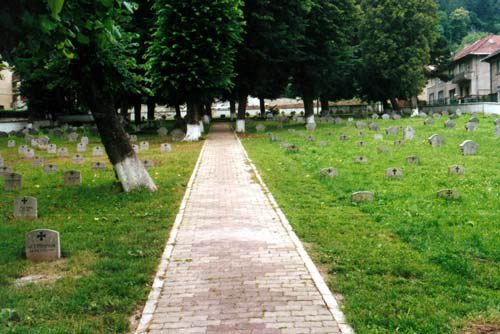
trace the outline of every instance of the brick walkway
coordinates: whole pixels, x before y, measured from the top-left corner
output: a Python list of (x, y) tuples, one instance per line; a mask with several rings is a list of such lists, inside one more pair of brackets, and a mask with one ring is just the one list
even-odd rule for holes
[(253, 334), (319, 333), (352, 333), (326, 286), (284, 217), (272, 198), (267, 196), (265, 186), (261, 186), (247, 158), (243, 148), (226, 124), (214, 124), (197, 165), (176, 223), (173, 229), (148, 302), (144, 311), (137, 333), (163, 334), (214, 333)]

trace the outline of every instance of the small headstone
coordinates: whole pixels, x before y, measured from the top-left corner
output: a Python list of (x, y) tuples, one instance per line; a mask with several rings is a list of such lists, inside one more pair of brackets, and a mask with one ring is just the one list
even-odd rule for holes
[(379, 115), (377, 114), (372, 114), (371, 118), (375, 120), (379, 119)]
[(340, 141), (346, 141), (350, 138), (346, 135), (341, 135), (340, 137)]
[(471, 122), (470, 122), (465, 125), (465, 128), (468, 133), (469, 132), (473, 132), (477, 131), (478, 127), (477, 123)]
[(362, 129), (366, 127), (366, 123), (361, 121), (357, 121), (359, 122), (356, 122), (355, 126), (357, 127), (355, 128)]
[(316, 128), (316, 123), (307, 123), (305, 127), (306, 127), (307, 131), (314, 131)]
[(445, 143), (445, 139), (442, 136), (435, 134), (428, 138), (428, 142), (430, 143), (432, 147), (440, 147)]
[(453, 165), (448, 168), (448, 173), (449, 175), (462, 176), (465, 174), (465, 169), (463, 166), (457, 165)]
[(410, 165), (419, 165), (420, 163), (420, 159), (417, 157), (415, 156), (411, 156), (406, 158), (406, 163)]
[(384, 153), (389, 151), (389, 147), (385, 146), (381, 146), (377, 147), (377, 152), (380, 153)]
[(47, 146), (49, 144), (50, 138), (46, 136), (40, 136), (38, 139), (38, 145)]
[(148, 169), (149, 168), (151, 168), (155, 166), (155, 162), (152, 160), (143, 160), (143, 163), (144, 167)]
[(449, 114), (449, 112), (448, 111), (444, 111), (440, 114), (442, 114), (442, 116), (448, 116)]
[(394, 179), (398, 179), (402, 177), (403, 177), (403, 170), (399, 168), (390, 168), (386, 169), (386, 177), (389, 178)]
[(382, 119), (387, 120), (388, 120), (392, 117), (388, 114), (383, 114), (382, 117)]
[(139, 153), (140, 150), (138, 145), (134, 144), (132, 144), (132, 147), (134, 151), (136, 154)]
[(89, 138), (85, 136), (81, 137), (80, 143), (86, 146), (87, 146), (89, 142)]
[(474, 141), (470, 140), (465, 140), (460, 146), (460, 147), (462, 154), (466, 156), (471, 155), (475, 155), (477, 154), (478, 146)]
[(34, 147), (38, 147), (39, 145), (39, 143), (37, 139), (32, 139), (31, 142), (31, 146)]
[(94, 148), (93, 146), (92, 152), (92, 156), (95, 157), (102, 157), (103, 155), (103, 150), (101, 146), (95, 146)]
[(29, 135), (25, 135), (24, 139), (26, 144), (31, 144), (34, 140), (38, 146), (38, 140), (36, 140), (33, 136)]
[(106, 167), (105, 163), (101, 162), (95, 162), (93, 163), (91, 168), (94, 170), (101, 170), (106, 169)]
[(47, 174), (53, 174), (58, 172), (59, 168), (57, 165), (49, 164), (44, 167), (44, 173)]
[(81, 171), (76, 171), (72, 170), (64, 173), (64, 185), (66, 186), (81, 185), (82, 181)]
[(82, 143), (78, 143), (80, 144), (77, 144), (77, 151), (78, 153), (82, 153), (86, 152), (87, 148), (88, 147), (84, 144)]
[(389, 135), (397, 135), (399, 132), (400, 128), (396, 127), (390, 127), (392, 128), (387, 128), (386, 130), (386, 134)]
[(159, 136), (164, 137), (162, 136), (166, 136), (168, 132), (166, 128), (164, 127), (160, 127), (162, 128), (159, 128), (157, 132)]
[(47, 147), (47, 153), (50, 154), (56, 154), (57, 152), (57, 145), (55, 144), (49, 144)]
[(160, 148), (160, 152), (163, 153), (170, 153), (171, 151), (171, 145), (167, 143), (162, 143), (164, 144), (161, 144)]
[(361, 191), (363, 192), (358, 192), (352, 193), (351, 199), (353, 200), (351, 201), (357, 203), (362, 202), (370, 202), (374, 200), (374, 194), (371, 192), (365, 191)]
[(338, 170), (335, 168), (329, 167), (331, 168), (325, 168), (320, 170), (320, 176), (323, 177), (331, 178), (339, 176), (338, 175)]
[(72, 162), (75, 164), (83, 164), (84, 160), (83, 155), (79, 154), (74, 154), (72, 158)]
[(14, 202), (14, 217), (21, 219), (38, 219), (37, 212), (37, 199), (33, 197), (23, 197), (17, 198)]
[(404, 140), (396, 140), (395, 142), (394, 140), (394, 145), (397, 146), (402, 146), (406, 143), (405, 142)]
[(447, 120), (444, 124), (445, 127), (448, 128), (454, 128), (456, 125), (454, 121), (452, 120)]
[(363, 131), (359, 131), (357, 134), (357, 136), (361, 136), (359, 137), (364, 136), (365, 136), (365, 133)]
[(357, 163), (363, 164), (368, 163), (368, 159), (367, 158), (363, 156), (359, 156), (359, 157), (354, 158), (354, 162)]
[(458, 109), (455, 111), (455, 115), (459, 116), (458, 117), (462, 116), (463, 113), (462, 112), (460, 109)]
[(1, 167), (0, 168), (0, 176), (5, 176), (13, 172), (13, 171), (11, 167), (3, 166)]
[(8, 143), (8, 148), (12, 148), (16, 146), (16, 144), (15, 140), (9, 140)]
[(460, 195), (460, 194), (458, 191), (450, 189), (446, 189), (438, 192), (437, 195), (439, 198), (448, 199), (446, 200), (453, 199), (459, 199)]
[(500, 137), (500, 126), (497, 126), (494, 131), (495, 135), (495, 137)]
[(25, 246), (26, 258), (31, 261), (36, 262), (45, 262), (59, 260), (61, 256), (60, 237), (59, 232), (53, 230), (43, 229), (38, 229), (30, 232), (26, 235), (26, 242)]
[(296, 145), (288, 145), (287, 150), (287, 152), (292, 153), (296, 153), (300, 150), (299, 149)]
[(339, 117), (336, 117), (334, 120), (335, 124), (339, 125), (343, 123), (343, 119)]
[(347, 121), (352, 123), (354, 120), (354, 119), (355, 118), (349, 117)]
[(415, 132), (413, 128), (409, 126), (404, 129), (404, 140), (410, 140), (414, 139), (415, 136)]
[(383, 135), (379, 134), (375, 134), (374, 137), (375, 140), (383, 140)]
[(23, 155), (27, 152), (25, 151), (29, 148), (25, 145), (20, 145), (18, 148), (18, 153), (22, 155)]
[(358, 144), (356, 145), (361, 147), (365, 146), (365, 142), (363, 141), (359, 141), (356, 143)]
[(58, 149), (57, 154), (58, 157), (68, 157), (68, 149), (66, 147), (62, 147)]
[(431, 125), (435, 122), (431, 119), (427, 119), (424, 121), (424, 125)]
[(467, 122), (472, 123), (479, 123), (479, 119), (477, 117), (473, 117)]
[(378, 124), (374, 123), (370, 123), (369, 126), (368, 126), (371, 131), (378, 131), (380, 130), (380, 126)]
[(79, 135), (78, 134), (78, 133), (73, 132), (68, 135), (68, 140), (71, 142), (76, 142), (77, 139)]
[(35, 156), (32, 160), (32, 166), (35, 167), (40, 167), (44, 165), (44, 159), (41, 157)]
[(137, 142), (137, 136), (135, 135), (130, 135), (130, 142)]
[(392, 114), (392, 119), (395, 120), (400, 120), (401, 118), (402, 117), (398, 114), (394, 114), (393, 116)]
[(305, 140), (308, 142), (310, 142), (314, 141), (314, 137), (310, 135), (308, 136), (307, 136)]
[(435, 113), (431, 116), (435, 119), (440, 119), (441, 118), (441, 114), (437, 113)]
[(31, 159), (35, 157), (35, 153), (34, 149), (30, 148), (26, 148), (24, 155), (26, 157), (24, 158)]
[(149, 150), (149, 142), (147, 141), (143, 141), (141, 142), (140, 143), (140, 151), (145, 151)]
[(8, 191), (15, 190), (20, 190), (22, 187), (22, 177), (20, 174), (16, 173), (12, 173), (4, 175), (4, 190)]
[(256, 131), (259, 132), (263, 132), (267, 129), (266, 128), (264, 125), (260, 124), (256, 126)]

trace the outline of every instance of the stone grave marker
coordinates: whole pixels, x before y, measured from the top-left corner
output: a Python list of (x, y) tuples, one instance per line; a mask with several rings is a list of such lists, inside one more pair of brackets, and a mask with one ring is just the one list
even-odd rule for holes
[(394, 146), (402, 146), (406, 143), (405, 142), (404, 140), (397, 140), (395, 141), (394, 142)]
[(81, 171), (80, 173), (80, 171), (70, 170), (71, 171), (66, 171), (64, 174), (64, 185), (66, 186), (81, 185), (82, 181)]
[(81, 136), (80, 143), (83, 144), (85, 146), (87, 146), (89, 142), (89, 138), (85, 136), (83, 136), (82, 138)]
[(497, 126), (494, 131), (495, 137), (500, 137), (500, 126)]
[(334, 121), (335, 123), (335, 124), (339, 125), (343, 123), (343, 119), (339, 117), (336, 117)]
[(354, 158), (354, 162), (356, 163), (363, 164), (368, 163), (368, 159), (367, 158), (363, 156), (359, 156), (359, 157)]
[(386, 177), (392, 179), (399, 179), (403, 177), (403, 170), (400, 168), (390, 168), (386, 169)]
[(435, 121), (431, 119), (427, 119), (424, 121), (424, 125), (432, 125), (434, 122)]
[(3, 166), (1, 167), (0, 168), (0, 174), (1, 176), (5, 176), (11, 173), (13, 173), (13, 171), (11, 167)]
[(377, 114), (372, 114), (371, 118), (375, 120), (379, 119), (379, 115)]
[(445, 128), (454, 128), (456, 125), (454, 121), (452, 120), (447, 120), (444, 124)]
[(140, 151), (145, 151), (149, 150), (149, 142), (147, 141), (143, 141), (141, 142), (140, 143)]
[(370, 123), (368, 126), (371, 131), (378, 131), (380, 130), (380, 126), (378, 124), (374, 123)]
[(465, 128), (468, 133), (469, 132), (474, 132), (478, 130), (478, 126), (477, 123), (471, 122), (470, 122), (465, 125)]
[(71, 132), (68, 136), (68, 140), (71, 142), (76, 142), (77, 139), (79, 135), (77, 135), (79, 134), (75, 132)]
[(163, 153), (170, 153), (171, 151), (171, 145), (168, 143), (164, 143), (162, 144), (161, 144), (160, 148), (160, 152)]
[(352, 123), (354, 120), (354, 118), (350, 117), (347, 119), (349, 120), (347, 121)]
[(8, 148), (12, 148), (16, 146), (16, 144), (15, 140), (9, 140), (8, 143)]
[(388, 114), (383, 114), (382, 117), (382, 119), (387, 120), (388, 120), (392, 117)]
[(101, 170), (106, 169), (106, 166), (104, 162), (95, 162), (93, 163), (91, 168), (94, 170)]
[(435, 134), (428, 138), (428, 140), (429, 144), (433, 147), (440, 147), (445, 143), (445, 139), (441, 136), (437, 134)]
[(42, 157), (36, 156), (32, 159), (32, 167), (40, 167), (44, 165), (44, 159)]
[(310, 142), (314, 141), (314, 137), (310, 135), (308, 136), (307, 136), (305, 140), (308, 142)]
[(357, 121), (355, 125), (357, 127), (355, 128), (361, 129), (366, 128), (366, 123), (362, 121)]
[(72, 158), (72, 162), (75, 164), (83, 164), (84, 162), (84, 160), (83, 155), (79, 154), (74, 154)]
[(288, 145), (287, 148), (287, 152), (292, 153), (297, 153), (299, 152), (299, 148), (295, 145)]
[(375, 134), (374, 136), (374, 140), (383, 140), (383, 135), (381, 134)]
[(259, 132), (263, 132), (267, 129), (266, 128), (264, 125), (260, 124), (256, 126), (256, 131)]
[(417, 157), (415, 156), (411, 156), (406, 158), (406, 163), (410, 165), (419, 165), (420, 163), (420, 159)]
[(59, 168), (57, 165), (49, 164), (44, 167), (44, 173), (47, 174), (53, 174), (58, 172)]
[(53, 261), (57, 260), (61, 258), (60, 236), (58, 232), (53, 230), (43, 229), (38, 229), (30, 232), (26, 234), (25, 248), (26, 258), (33, 262), (46, 262)]
[(86, 152), (87, 148), (88, 147), (84, 144), (82, 143), (78, 143), (80, 144), (77, 144), (77, 151), (78, 153), (82, 153)]
[(270, 141), (273, 142), (279, 141), (279, 137), (274, 135), (270, 137)]
[(463, 166), (459, 165), (453, 165), (448, 168), (448, 175), (457, 176), (463, 176), (465, 173), (465, 169)]
[(358, 141), (357, 144), (357, 146), (364, 147), (365, 146), (365, 142), (363, 141)]
[(468, 122), (471, 123), (479, 123), (479, 119), (477, 117), (473, 117), (471, 118), (470, 118)]
[(330, 168), (325, 168), (320, 170), (320, 176), (322, 177), (329, 178), (333, 178), (338, 176), (338, 171), (336, 168), (328, 167)]
[(316, 128), (316, 123), (307, 123), (306, 126), (305, 125), (307, 131), (314, 131)]
[(34, 147), (38, 147), (39, 145), (39, 143), (37, 139), (32, 139), (31, 142), (31, 146)]
[(460, 115), (461, 117), (463, 113), (462, 112), (460, 109), (457, 109), (455, 112), (456, 115), (460, 117)]
[(401, 118), (402, 117), (398, 114), (394, 114), (393, 116), (392, 114), (392, 119), (395, 120), (400, 120)]
[(34, 149), (30, 148), (26, 148), (24, 155), (26, 157), (24, 158), (31, 159), (35, 157), (35, 153)]
[(38, 146), (42, 145), (42, 147), (46, 147), (49, 144), (50, 138), (46, 136), (40, 136), (38, 139)]
[(359, 137), (364, 136), (365, 136), (365, 133), (363, 131), (359, 131), (357, 134), (357, 136), (361, 136)]
[(377, 146), (377, 151), (378, 153), (382, 153), (389, 152), (389, 147), (383, 145), (378, 147)]
[(372, 202), (374, 199), (374, 194), (371, 192), (366, 191), (362, 191), (360, 192), (356, 192), (352, 193), (351, 198), (352, 202), (356, 203), (365, 202)]
[(20, 190), (22, 187), (22, 177), (20, 174), (16, 173), (10, 173), (4, 175), (4, 189), (5, 191)]
[(494, 123), (495, 126), (500, 126), (500, 118), (496, 118), (498, 119), (495, 119), (493, 123)]
[(437, 194), (438, 198), (441, 198), (449, 200), (452, 199), (458, 199), (460, 198), (460, 194), (458, 191), (450, 189), (443, 189), (445, 190), (440, 190)]
[(390, 127), (392, 128), (387, 128), (385, 131), (387, 135), (396, 135), (398, 134), (400, 129), (397, 127)]
[(25, 151), (29, 148), (25, 145), (20, 145), (18, 148), (18, 153), (22, 155), (23, 155), (27, 152)]
[(68, 151), (69, 150), (65, 147), (62, 147), (58, 149), (57, 154), (58, 157), (67, 157), (69, 156)]
[(152, 160), (143, 160), (143, 164), (145, 168), (149, 169), (150, 168), (155, 167), (155, 162)]
[(168, 133), (167, 129), (164, 127), (160, 127), (157, 132), (159, 136), (163, 137), (167, 135)]
[(346, 135), (341, 135), (340, 137), (340, 141), (345, 141), (349, 140), (349, 137)]
[(479, 146), (473, 141), (471, 140), (465, 140), (460, 146), (461, 151), (464, 156), (472, 155), (476, 155)]
[(102, 157), (103, 155), (103, 150), (101, 146), (95, 146), (94, 148), (93, 146), (92, 152), (92, 156), (95, 157)]
[(31, 144), (35, 139), (37, 143), (38, 146), (38, 140), (36, 140), (33, 136), (29, 135), (25, 135), (24, 139), (26, 144)]
[(136, 154), (139, 153), (140, 150), (138, 145), (134, 144), (132, 144), (132, 147), (134, 151)]
[(435, 113), (431, 116), (435, 119), (440, 119), (441, 118), (441, 114), (437, 113)]
[(404, 129), (404, 140), (413, 140), (415, 137), (415, 132), (413, 128), (409, 126)]
[(47, 153), (50, 154), (56, 154), (57, 152), (57, 145), (55, 144), (49, 144), (47, 147)]
[(440, 114), (442, 114), (442, 116), (448, 116), (449, 114), (449, 112), (448, 111), (444, 111)]
[(34, 197), (19, 197), (14, 202), (14, 217), (20, 219), (38, 219), (37, 210), (37, 199)]
[(130, 135), (130, 142), (137, 142), (137, 136), (135, 135)]

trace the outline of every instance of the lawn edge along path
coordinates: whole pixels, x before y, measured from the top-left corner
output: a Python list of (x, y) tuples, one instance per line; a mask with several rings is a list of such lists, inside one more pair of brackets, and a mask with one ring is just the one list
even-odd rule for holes
[(147, 333), (149, 330), (149, 326), (159, 302), (159, 298), (164, 284), (165, 277), (169, 263), (169, 260), (175, 244), (180, 225), (184, 218), (184, 211), (188, 200), (191, 194), (192, 187), (200, 166), (203, 154), (206, 144), (206, 140), (205, 140), (199, 154), (197, 161), (190, 178), (176, 218), (172, 227), (158, 267), (156, 273), (148, 298), (144, 307), (135, 333), (138, 334)]
[(235, 132), (235, 136), (240, 146), (249, 165), (253, 171), (265, 195), (269, 201), (273, 209), (277, 214), (283, 227), (285, 228), (295, 247), (310, 274), (315, 285), (322, 297), (329, 310), (338, 324), (342, 334), (353, 334), (355, 333), (351, 326), (346, 322), (344, 314), (340, 307), (338, 302), (331, 292), (313, 261), (312, 261), (300, 240), (297, 236), (288, 220), (276, 201), (273, 196), (244, 147), (238, 135)]

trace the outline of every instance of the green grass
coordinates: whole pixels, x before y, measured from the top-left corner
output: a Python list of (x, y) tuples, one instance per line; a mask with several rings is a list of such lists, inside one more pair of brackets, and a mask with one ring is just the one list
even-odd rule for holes
[[(402, 130), (398, 136), (384, 136), (383, 142), (372, 139), (375, 132), (364, 129), (365, 137), (358, 137), (355, 126), (320, 124), (313, 134), (315, 142), (309, 143), (299, 133), (307, 134), (301, 125), (289, 125), (277, 130), (275, 122), (267, 122), (268, 130), (284, 141), (299, 146), (299, 153), (289, 153), (263, 134), (255, 134), (255, 125), (249, 127), (250, 135), (242, 136), (242, 142), (301, 240), (313, 244), (318, 254), (315, 261), (329, 268), (331, 289), (345, 295), (344, 307), (348, 319), (358, 334), (401, 333), (455, 333), (474, 323), (500, 320), (500, 172), (499, 138), (494, 137), (493, 117), (480, 117), (479, 132), (466, 133), (464, 127), (469, 116), (462, 116), (454, 129), (444, 129), (445, 117), (425, 127), (422, 119), (378, 120), (382, 134), (387, 127), (412, 125), (417, 137), (403, 146), (394, 146), (394, 141), (402, 138)], [(458, 145), (470, 138), (480, 145), (477, 156), (462, 156)], [(356, 204), (351, 203), (351, 193), (358, 191), (374, 191), (375, 202)], [(438, 199), (436, 193), (442, 189), (456, 189), (462, 194), (459, 200)], [(392, 167), (403, 168), (405, 176), (400, 180), (390, 180), (385, 177), (385, 170)], [(431, 148), (426, 139), (436, 133), (445, 137), (446, 143), (442, 148)], [(320, 168), (337, 167), (340, 175), (333, 179), (320, 179)], [(464, 177), (448, 176), (448, 167), (455, 164), (463, 165), (467, 171)], [(421, 163), (418, 167), (405, 164), (406, 156), (419, 156)], [(368, 157), (369, 164), (355, 164), (352, 159), (361, 155)], [(379, 145), (389, 146), (390, 152), (376, 153)], [(340, 134), (347, 134), (350, 139), (345, 142), (339, 140)], [(360, 140), (367, 142), (365, 148), (355, 145)], [(319, 147), (318, 141), (327, 141), (327, 147)], [(296, 133), (287, 132), (288, 128), (296, 128)]]
[[(31, 167), (30, 161), (19, 158), (17, 148), (7, 148), (7, 138), (0, 138), (0, 153), (5, 159), (7, 165), (23, 175), (23, 190), (0, 193), (0, 333), (18, 334), (117, 333), (128, 333), (129, 317), (144, 304), (170, 228), (175, 218), (202, 143), (172, 143), (172, 153), (160, 155), (160, 143), (167, 142), (166, 138), (138, 135), (138, 141), (150, 140), (150, 150), (139, 154), (141, 159), (154, 159), (157, 165), (149, 171), (160, 191), (155, 193), (141, 191), (127, 194), (120, 192), (113, 172), (106, 157), (91, 159), (92, 147), (98, 143), (98, 138), (90, 137), (85, 164), (80, 166), (71, 164), (71, 155), (76, 153), (76, 143), (69, 143), (51, 136), (51, 141), (70, 150), (70, 158), (59, 159), (37, 150), (37, 155), (47, 158), (44, 163), (60, 165), (59, 173), (52, 175), (43, 175), (43, 167)], [(38, 228), (54, 229), (60, 232), (63, 260), (47, 264), (34, 264), (26, 260), (24, 254), (24, 237), (27, 232)], [(20, 196), (37, 196), (39, 219), (34, 221), (14, 220), (13, 215), (13, 200)], [(16, 287), (14, 281), (18, 278), (32, 274), (59, 275), (63, 277), (52, 283)], [(72, 169), (81, 170), (83, 182), (80, 186), (63, 187), (63, 172)], [(93, 171), (90, 164), (96, 161), (105, 161), (109, 168), (104, 171)], [(16, 138), (19, 146), (25, 140)], [(0, 186), (3, 190), (3, 177)]]

